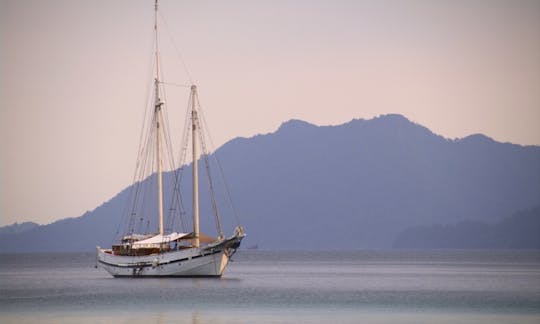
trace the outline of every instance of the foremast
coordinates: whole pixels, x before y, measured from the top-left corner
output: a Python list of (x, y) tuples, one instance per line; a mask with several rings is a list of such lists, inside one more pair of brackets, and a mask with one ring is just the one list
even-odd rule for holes
[(192, 110), (192, 138), (193, 180), (193, 233), (194, 237), (193, 244), (196, 248), (200, 246), (199, 233), (199, 201), (198, 178), (198, 162), (197, 164), (198, 156), (198, 145), (197, 141), (198, 137), (198, 112), (197, 107), (198, 103), (197, 90), (196, 84), (191, 86)]
[(159, 66), (159, 61), (157, 19), (158, 1), (156, 0), (155, 5), (154, 29), (155, 33), (155, 62), (156, 66), (155, 87), (155, 102), (154, 109), (156, 128), (156, 149), (158, 186), (158, 207), (159, 229), (159, 234), (164, 235), (163, 218), (163, 177), (162, 146), (161, 131), (162, 117), (161, 108), (163, 104), (160, 99), (159, 88), (159, 73), (160, 75)]
[(160, 101), (159, 94), (159, 81), (156, 77), (155, 82), (155, 97), (156, 95), (155, 104), (155, 114), (157, 146), (156, 153), (157, 157), (157, 161), (158, 193), (158, 207), (159, 229), (159, 234), (162, 235), (164, 234), (163, 220), (163, 172), (162, 151), (161, 128), (161, 107), (163, 103)]

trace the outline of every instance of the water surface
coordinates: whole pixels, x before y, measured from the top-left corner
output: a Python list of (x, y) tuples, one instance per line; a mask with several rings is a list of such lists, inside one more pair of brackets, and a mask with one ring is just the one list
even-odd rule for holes
[(0, 322), (7, 323), (41, 322), (50, 323), (66, 322), (89, 323), (101, 322), (166, 323), (295, 323), (299, 321), (318, 323), (336, 322), (341, 323), (369, 322), (374, 323), (540, 323), (540, 251), (427, 251), (364, 250), (358, 251), (239, 251), (222, 279), (180, 279), (176, 278), (150, 279), (112, 278), (103, 269), (95, 269), (95, 255), (91, 253), (75, 254), (70, 253), (1, 255), (0, 268)]

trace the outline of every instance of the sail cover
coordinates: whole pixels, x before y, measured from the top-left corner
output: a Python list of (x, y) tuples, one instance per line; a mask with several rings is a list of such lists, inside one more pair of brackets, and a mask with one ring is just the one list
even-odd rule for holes
[(145, 246), (158, 244), (171, 242), (179, 239), (188, 235), (190, 234), (188, 233), (180, 233), (174, 232), (172, 233), (167, 235), (163, 235), (159, 234), (150, 238), (133, 243), (132, 247), (134, 248), (141, 247), (145, 247)]

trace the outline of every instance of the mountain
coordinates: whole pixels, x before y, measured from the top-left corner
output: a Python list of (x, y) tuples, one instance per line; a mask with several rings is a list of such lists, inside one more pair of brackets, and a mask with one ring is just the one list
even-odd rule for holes
[(518, 212), (513, 215), (493, 224), (476, 221), (464, 221), (456, 224), (442, 225), (419, 226), (407, 229), (399, 234), (394, 243), (394, 247), (398, 248), (415, 249), (423, 249), (427, 248), (434, 249), (462, 249), (466, 248), (483, 249), (487, 248), (510, 249), (540, 249), (540, 205), (532, 209)]
[[(298, 120), (285, 122), (273, 133), (231, 140), (216, 151), (241, 220), (247, 231), (245, 246), (257, 244), (262, 249), (342, 249), (391, 247), (400, 233), (411, 227), (438, 224), (455, 224), (461, 221), (497, 222), (519, 210), (529, 209), (540, 204), (540, 147), (500, 143), (480, 134), (454, 140), (446, 139), (400, 115), (386, 115), (368, 120), (357, 119), (338, 126), (317, 126)], [(0, 251), (20, 251), (91, 250), (96, 245), (109, 246), (125, 221), (125, 209), (131, 188), (128, 187), (109, 201), (78, 218), (66, 219), (19, 234), (0, 235)], [(210, 205), (207, 192), (201, 188), (201, 228), (208, 233), (213, 227)], [(186, 211), (190, 216), (190, 179), (182, 181)], [(231, 210), (221, 210), (227, 234), (235, 224)], [(217, 193), (218, 202), (227, 203), (224, 193)], [(165, 183), (172, 181), (172, 173), (165, 174)], [(184, 172), (191, 173), (191, 166), (186, 166)], [(147, 203), (152, 207), (156, 202), (151, 200)], [(154, 222), (146, 227), (155, 228)], [(206, 182), (201, 174), (201, 183)]]

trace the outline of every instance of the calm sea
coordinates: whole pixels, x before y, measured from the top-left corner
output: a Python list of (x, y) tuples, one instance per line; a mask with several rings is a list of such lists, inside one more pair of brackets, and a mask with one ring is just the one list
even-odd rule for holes
[(77, 254), (36, 254), (0, 255), (0, 323), (108, 323), (112, 322), (135, 323), (352, 323), (540, 323), (540, 251), (409, 251), (378, 250), (370, 251), (239, 251), (222, 279), (114, 279), (101, 269), (95, 269), (95, 255), (91, 253)]

